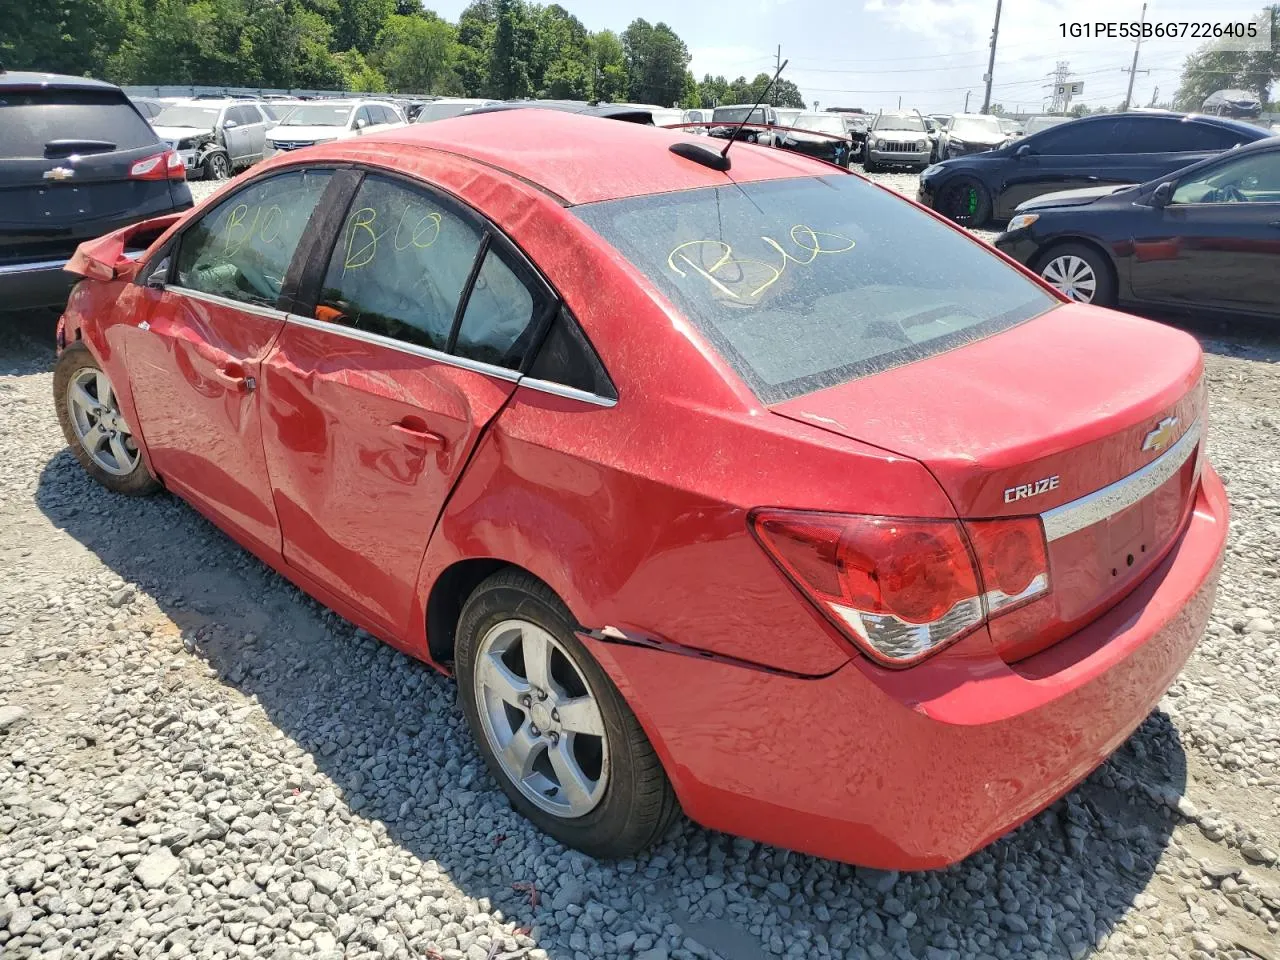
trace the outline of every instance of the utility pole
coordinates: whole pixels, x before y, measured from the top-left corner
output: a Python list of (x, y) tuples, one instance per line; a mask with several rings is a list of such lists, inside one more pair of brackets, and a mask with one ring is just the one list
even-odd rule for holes
[[(1135, 48), (1131, 66), (1128, 71), (1129, 75), (1128, 87), (1125, 99), (1121, 108), (1121, 112), (1128, 111), (1130, 107), (1137, 70), (1137, 65), (1141, 43), (1141, 34), (1140, 32), (1135, 44)], [(1145, 24), (1145, 16), (1147, 5), (1144, 1), (1141, 16), (1141, 22)], [(1149, 73), (1149, 70), (1144, 70), (1143, 73)]]
[(898, 109), (901, 110), (902, 104), (902, 97), (903, 96), (899, 95), (898, 100)]
[[(781, 47), (778, 43), (776, 53), (775, 76), (781, 71)], [(771, 105), (777, 106), (777, 85), (775, 84), (771, 87), (770, 100)]]
[(966, 91), (966, 96), (964, 108), (963, 113), (967, 114), (969, 110), (969, 104), (971, 93), (971, 91)]
[(1148, 105), (1149, 108), (1155, 108), (1158, 97), (1159, 89), (1158, 84), (1154, 89), (1151, 99)]
[(994, 62), (996, 54), (999, 25), (1001, 13), (1002, 0), (997, 0), (995, 19), (991, 37), (988, 69), (984, 79), (986, 84), (983, 104), (981, 113), (986, 114), (990, 107), (993, 78)]

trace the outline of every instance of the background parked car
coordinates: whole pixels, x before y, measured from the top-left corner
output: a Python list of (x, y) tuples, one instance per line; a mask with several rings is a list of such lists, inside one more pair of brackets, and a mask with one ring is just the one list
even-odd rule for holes
[(1280, 157), (1280, 140), (1270, 137), (1137, 186), (1102, 187), (1049, 194), (1022, 204), (995, 246), (1031, 267), (1070, 298), (1105, 305), (1125, 304), (1234, 312), (1280, 319)]
[(794, 126), (796, 119), (806, 112), (802, 109), (790, 108), (775, 108), (778, 126)]
[(864, 156), (864, 167), (867, 172), (875, 172), (883, 166), (905, 166), (923, 169), (930, 164), (932, 147), (922, 116), (917, 112), (892, 111), (878, 114), (868, 131)]
[(149, 121), (162, 111), (166, 105), (163, 102), (154, 98), (140, 97), (130, 97), (129, 99), (142, 116)]
[[(775, 126), (778, 122), (776, 110), (768, 105), (754, 106), (750, 104), (717, 106), (712, 112), (711, 124), (709, 136), (727, 139), (734, 137), (742, 141), (771, 145), (775, 143), (776, 137), (772, 130), (760, 128)], [(752, 125), (744, 128), (739, 132), (735, 132), (737, 127), (745, 120)]]
[[(697, 109), (685, 110), (682, 122), (690, 124), (705, 124), (710, 120), (711, 114), (711, 110)], [(685, 128), (686, 132), (694, 134), (705, 134), (708, 128), (705, 126), (696, 126)]]
[(843, 121), (851, 141), (854, 159), (860, 162), (865, 159), (865, 147), (867, 135), (873, 117), (864, 114), (836, 113)]
[(684, 122), (684, 111), (677, 108), (653, 108), (651, 111), (654, 125), (659, 126), (670, 126), (680, 124)]
[(194, 99), (167, 105), (151, 122), (158, 135), (181, 156), (190, 176), (214, 180), (226, 179), (237, 169), (250, 166), (263, 158), (267, 130), (276, 123), (257, 102), (238, 99)]
[(1011, 136), (1002, 129), (999, 119), (991, 115), (975, 114), (959, 114), (953, 116), (943, 128), (939, 150), (939, 156), (942, 160), (983, 152), (997, 148), (1009, 140)]
[[(801, 113), (790, 122), (791, 130), (780, 131), (780, 138), (777, 144), (780, 148), (791, 150), (847, 167), (853, 161), (854, 147), (843, 118), (834, 113)], [(801, 131), (814, 131), (809, 134)]]
[(145, 219), (191, 208), (192, 199), (180, 158), (166, 146), (117, 86), (79, 77), (0, 71), (0, 240), (0, 310), (61, 305), (75, 277), (61, 269), (80, 243)]
[(1081, 118), (1026, 137), (998, 149), (938, 163), (921, 174), (918, 199), (965, 226), (979, 226), (992, 219), (1007, 220), (1020, 203), (1040, 195), (1069, 188), (1146, 182), (1232, 147), (1268, 137), (1268, 131), (1241, 121), (1200, 115), (1126, 113)]
[(1024, 132), (1021, 122), (1011, 118), (1002, 118), (997, 118), (1002, 132), (1010, 139), (1022, 136)]
[(492, 99), (455, 98), (440, 98), (424, 104), (418, 107), (413, 123), (425, 123), (461, 115), (472, 111), (476, 108), (500, 102)]
[(1029, 118), (1023, 123), (1023, 136), (1030, 136), (1063, 123), (1069, 122), (1072, 118), (1065, 116), (1042, 115)]
[(1223, 89), (1210, 94), (1203, 102), (1201, 110), (1207, 114), (1243, 119), (1257, 119), (1261, 116), (1262, 104), (1256, 95), (1248, 91), (1236, 89)]
[(406, 126), (406, 119), (394, 105), (372, 100), (338, 100), (334, 99), (307, 103), (294, 108), (267, 135), (267, 155), (361, 135), (365, 133)]

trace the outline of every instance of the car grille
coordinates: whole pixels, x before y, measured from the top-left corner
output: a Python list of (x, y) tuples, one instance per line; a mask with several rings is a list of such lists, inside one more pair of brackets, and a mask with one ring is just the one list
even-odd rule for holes
[(920, 152), (916, 146), (915, 141), (880, 141), (876, 149), (885, 152), (896, 152), (911, 153)]
[(314, 141), (274, 141), (276, 149), (282, 151), (290, 151), (312, 146), (314, 145)]

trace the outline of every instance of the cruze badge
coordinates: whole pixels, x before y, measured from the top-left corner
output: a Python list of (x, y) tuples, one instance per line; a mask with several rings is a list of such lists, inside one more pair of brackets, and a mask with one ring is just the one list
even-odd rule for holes
[(1180, 420), (1176, 417), (1167, 417), (1159, 422), (1155, 428), (1145, 436), (1141, 449), (1145, 452), (1152, 451), (1159, 451), (1166, 447), (1173, 438), (1174, 431)]
[(1060, 476), (1055, 475), (1027, 484), (1021, 484), (1004, 490), (1004, 503), (1011, 503), (1039, 495), (1057, 489), (1060, 484)]

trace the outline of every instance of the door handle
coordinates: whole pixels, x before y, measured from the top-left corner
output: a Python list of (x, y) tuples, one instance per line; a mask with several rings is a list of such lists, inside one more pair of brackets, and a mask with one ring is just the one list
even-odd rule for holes
[(402, 422), (393, 424), (391, 428), (406, 440), (412, 441), (419, 445), (430, 447), (439, 447), (442, 451), (446, 446), (446, 440), (442, 435), (429, 430), (424, 427), (419, 427)]
[(242, 392), (252, 391), (257, 387), (255, 378), (245, 375), (237, 365), (225, 367), (215, 368), (213, 373), (217, 379), (230, 389)]

